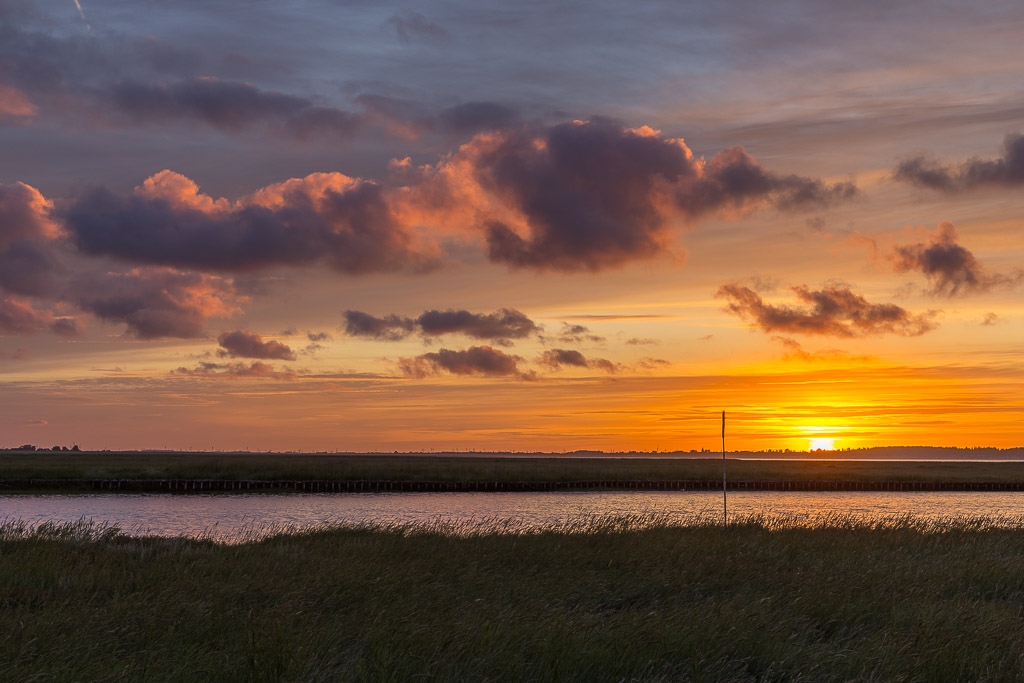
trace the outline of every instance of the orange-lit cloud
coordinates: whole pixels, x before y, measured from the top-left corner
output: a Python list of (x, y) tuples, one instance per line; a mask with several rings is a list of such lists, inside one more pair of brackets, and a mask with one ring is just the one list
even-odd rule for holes
[(62, 232), (52, 217), (53, 202), (47, 199), (35, 188), (20, 182), (12, 184), (0, 184), (0, 289), (16, 294), (27, 295), (37, 295), (51, 293), (55, 287), (57, 271), (61, 268), (55, 244)]
[(74, 299), (79, 307), (104, 320), (125, 324), (130, 334), (141, 339), (152, 339), (169, 337), (186, 338), (203, 336), (207, 319), (214, 317), (229, 317), (240, 312), (240, 306), (247, 298), (238, 293), (232, 280), (213, 275), (184, 272), (169, 268), (151, 267), (139, 267), (124, 273), (108, 273), (98, 276), (83, 277), (77, 281)]
[(180, 367), (170, 372), (173, 375), (199, 377), (218, 379), (253, 378), (257, 379), (294, 380), (298, 374), (290, 370), (278, 370), (271, 365), (256, 360), (247, 364), (243, 362), (223, 363), (202, 362), (193, 368)]
[(30, 302), (24, 299), (12, 297), (1, 297), (0, 302), (0, 336), (15, 335), (31, 335), (41, 331), (46, 330), (63, 337), (78, 337), (82, 332), (80, 324), (75, 318), (56, 315), (52, 312), (35, 308)]
[(236, 271), (324, 262), (341, 272), (354, 274), (410, 268), (423, 269), (432, 266), (437, 256), (399, 223), (380, 185), (338, 174), (320, 173), (271, 185), (233, 202), (201, 194), (193, 180), (165, 170), (144, 182), (130, 198), (120, 198), (105, 190), (97, 189), (74, 202), (62, 215), (79, 250), (92, 255), (108, 255), (130, 261), (184, 268)]
[(29, 120), (36, 116), (38, 109), (22, 91), (14, 87), (0, 84), (0, 121), (11, 120), (16, 122)]

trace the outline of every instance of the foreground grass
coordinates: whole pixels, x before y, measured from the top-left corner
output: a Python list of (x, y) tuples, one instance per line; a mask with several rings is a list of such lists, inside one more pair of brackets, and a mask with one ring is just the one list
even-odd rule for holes
[[(0, 453), (0, 481), (15, 479), (221, 479), (250, 480), (365, 480), (542, 482), (593, 480), (652, 480), (721, 479), (721, 458), (702, 459), (511, 457), (488, 456), (464, 457), (413, 455), (346, 455), (170, 453), (8, 453)], [(803, 461), (729, 460), (728, 467), (730, 480), (828, 480), (851, 481), (1024, 482), (1024, 462), (953, 462), (847, 461), (823, 460)]]
[(0, 530), (0, 675), (3, 680), (465, 680), (810, 680), (1022, 680), (1024, 674), (1024, 519), (999, 529), (977, 519), (930, 524), (905, 518), (871, 523), (836, 516), (804, 529), (782, 520), (754, 518), (724, 528), (708, 520), (677, 527), (655, 518), (599, 519), (536, 531), (463, 527), (357, 527), (311, 530), (228, 546), (205, 540), (133, 538), (89, 525), (48, 525), (32, 531), (11, 523)]

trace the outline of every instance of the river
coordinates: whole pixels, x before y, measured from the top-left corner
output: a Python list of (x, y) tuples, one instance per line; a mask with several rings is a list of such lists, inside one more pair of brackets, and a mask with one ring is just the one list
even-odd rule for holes
[[(441, 521), (460, 523), (487, 520), (514, 520), (517, 524), (532, 527), (598, 515), (657, 514), (684, 521), (700, 514), (719, 516), (722, 510), (722, 493), (704, 492), (609, 492), (293, 494), (287, 495), (249, 494), (174, 495), (170, 494), (34, 495), (0, 495), (0, 521), (21, 520), (32, 525), (47, 521), (67, 522), (84, 519), (119, 527), (128, 533), (167, 536), (204, 536), (227, 542), (263, 536), (275, 531), (316, 525), (371, 522), (414, 523)], [(1024, 516), (1024, 493), (979, 492), (730, 492), (728, 500), (730, 517), (752, 514), (785, 515), (807, 520), (832, 512), (872, 518), (908, 514), (928, 520), (960, 516)]]

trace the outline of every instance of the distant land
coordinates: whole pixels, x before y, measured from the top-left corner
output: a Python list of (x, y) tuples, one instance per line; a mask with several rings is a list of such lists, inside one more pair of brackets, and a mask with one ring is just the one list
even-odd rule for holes
[[(718, 457), (722, 452), (708, 449), (668, 451), (638, 451), (608, 452), (596, 450), (578, 450), (557, 452), (541, 451), (492, 451), (465, 449), (455, 450), (407, 451), (311, 451), (307, 450), (269, 451), (252, 450), (192, 451), (160, 449), (114, 450), (109, 449), (95, 450), (83, 449), (76, 445), (69, 446), (38, 447), (28, 444), (15, 447), (0, 448), (0, 453), (59, 452), (81, 454), (179, 454), (282, 455), (389, 455), (443, 457), (615, 458), (702, 459)], [(1024, 446), (1007, 448), (981, 447), (883, 446), (879, 447), (802, 451), (786, 449), (751, 451), (725, 451), (728, 459), (859, 460), (942, 460), (971, 461), (1024, 460)]]

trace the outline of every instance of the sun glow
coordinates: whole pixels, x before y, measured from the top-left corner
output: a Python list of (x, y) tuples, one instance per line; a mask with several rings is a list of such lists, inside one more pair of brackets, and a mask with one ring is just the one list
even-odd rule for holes
[(811, 438), (809, 441), (809, 450), (834, 450), (834, 445), (835, 439), (829, 438)]

